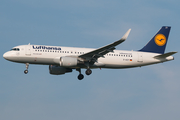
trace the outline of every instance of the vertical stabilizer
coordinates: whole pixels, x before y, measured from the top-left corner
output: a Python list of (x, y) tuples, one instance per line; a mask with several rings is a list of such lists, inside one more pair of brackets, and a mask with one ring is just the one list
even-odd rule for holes
[(145, 46), (140, 50), (138, 51), (146, 52), (150, 52), (164, 54), (164, 53), (168, 39), (169, 34), (171, 27), (165, 26), (163, 26), (155, 35), (146, 45), (147, 46)]

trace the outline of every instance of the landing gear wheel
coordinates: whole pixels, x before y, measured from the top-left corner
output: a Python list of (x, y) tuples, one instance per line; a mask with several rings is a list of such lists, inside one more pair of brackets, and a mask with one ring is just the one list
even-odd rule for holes
[(85, 77), (84, 76), (83, 74), (79, 74), (78, 77), (79, 80), (81, 80)]
[(24, 70), (24, 73), (27, 74), (28, 72), (28, 70)]
[(24, 64), (26, 65), (26, 70), (24, 70), (24, 73), (27, 74), (28, 72), (29, 63)]
[(92, 72), (92, 70), (91, 69), (87, 69), (86, 71), (86, 75), (90, 75)]

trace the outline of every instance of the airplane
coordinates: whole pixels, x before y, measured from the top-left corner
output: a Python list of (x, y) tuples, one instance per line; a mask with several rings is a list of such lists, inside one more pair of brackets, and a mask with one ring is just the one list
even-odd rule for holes
[(30, 44), (26, 45), (22, 45), (14, 47), (9, 51), (3, 54), (3, 57), (7, 60), (14, 62), (21, 63), (25, 63), (27, 69), (23, 71), (27, 75), (28, 71), (29, 64), (34, 64), (49, 65), (49, 73), (53, 75), (60, 75), (71, 72), (74, 69), (79, 72), (78, 79), (81, 80), (85, 77), (81, 72), (81, 69), (86, 69), (86, 75), (90, 75), (93, 71), (90, 69), (101, 68), (117, 69), (128, 68), (139, 67), (154, 64), (160, 63), (172, 60), (174, 60), (173, 54), (178, 52), (172, 52), (164, 53), (168, 39), (169, 34), (171, 27), (167, 26), (163, 26), (154, 36), (142, 49), (135, 51), (115, 50), (115, 47), (125, 41), (130, 33), (131, 29), (128, 30), (121, 39), (103, 47), (96, 49), (87, 48), (67, 47), (57, 46), (35, 45)]

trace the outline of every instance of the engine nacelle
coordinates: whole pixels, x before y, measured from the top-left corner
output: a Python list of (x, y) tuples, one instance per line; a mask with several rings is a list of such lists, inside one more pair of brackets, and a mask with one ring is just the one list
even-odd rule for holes
[(66, 68), (59, 66), (53, 65), (49, 65), (49, 73), (53, 75), (60, 75), (70, 72), (72, 72), (72, 69), (68, 68)]
[(60, 57), (60, 66), (66, 67), (70, 67), (77, 66), (78, 62), (78, 59), (74, 57), (73, 57), (63, 56), (65, 57)]

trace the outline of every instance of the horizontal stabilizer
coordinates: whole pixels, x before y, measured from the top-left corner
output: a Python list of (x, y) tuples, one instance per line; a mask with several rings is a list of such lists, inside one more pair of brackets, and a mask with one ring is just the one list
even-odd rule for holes
[(168, 53), (167, 53), (160, 55), (155, 56), (154, 58), (158, 59), (163, 58), (165, 58), (174, 54), (178, 52), (170, 52)]

